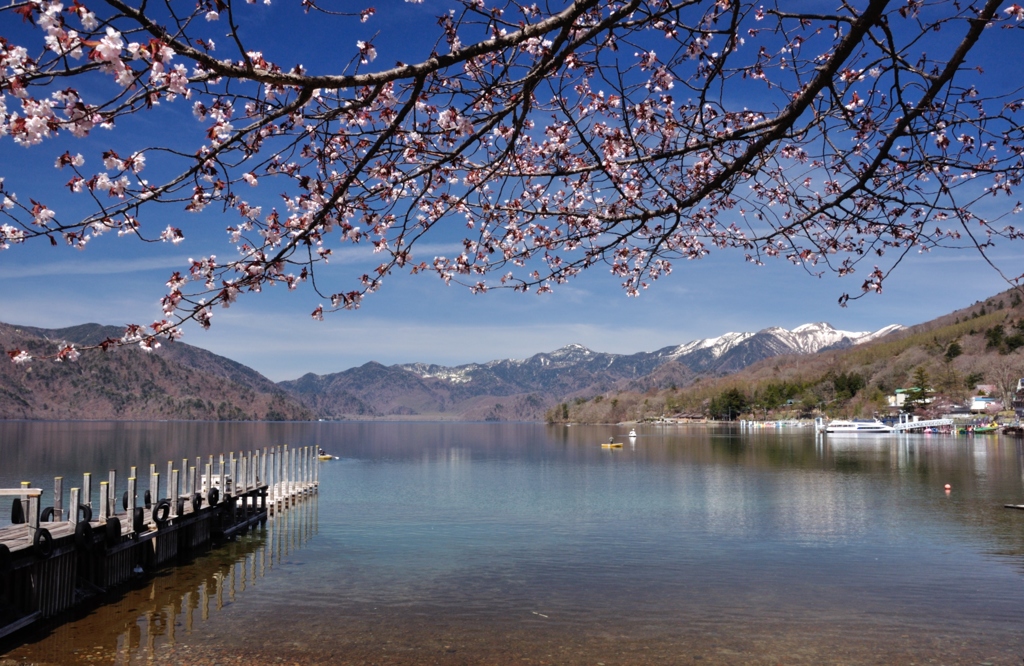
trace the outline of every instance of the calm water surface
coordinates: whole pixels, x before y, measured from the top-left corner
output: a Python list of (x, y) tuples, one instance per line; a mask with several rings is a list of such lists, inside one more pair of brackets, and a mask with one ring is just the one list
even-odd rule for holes
[[(1024, 659), (1024, 511), (1004, 510), (1003, 503), (1024, 503), (1024, 453), (1018, 440), (916, 436), (822, 440), (805, 431), (747, 433), (699, 428), (643, 428), (633, 448), (618, 427), (550, 427), (532, 424), (334, 423), (280, 424), (160, 423), (2, 423), (0, 427), (0, 488), (28, 479), (47, 489), (59, 473), (76, 487), (84, 470), (104, 479), (108, 468), (166, 466), (166, 460), (281, 444), (322, 446), (342, 459), (321, 465), (320, 497), (258, 532), (162, 574), (84, 616), (0, 647), (0, 659), (41, 663), (270, 663), (449, 664), (906, 663), (1021, 664)], [(622, 450), (603, 450), (598, 444), (614, 434), (627, 443)]]

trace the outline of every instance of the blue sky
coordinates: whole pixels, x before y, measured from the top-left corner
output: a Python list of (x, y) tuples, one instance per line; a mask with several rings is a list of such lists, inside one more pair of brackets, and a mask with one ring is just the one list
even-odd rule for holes
[[(888, 281), (882, 295), (868, 295), (841, 309), (836, 301), (843, 292), (856, 294), (868, 268), (842, 280), (829, 273), (819, 280), (781, 259), (760, 267), (745, 263), (740, 252), (715, 251), (702, 261), (675, 263), (675, 271), (635, 299), (625, 297), (617, 279), (600, 266), (546, 296), (495, 291), (476, 296), (459, 287), (447, 287), (434, 276), (393, 275), (358, 311), (327, 315), (324, 322), (313, 321), (308, 314), (322, 301), (306, 284), (290, 294), (282, 286), (242, 297), (231, 309), (216, 309), (211, 331), (188, 325), (184, 341), (247, 364), (275, 380), (291, 379), (308, 372), (335, 372), (373, 360), (387, 364), (418, 361), (452, 365), (503, 358), (521, 358), (576, 342), (602, 352), (633, 353), (734, 331), (754, 331), (770, 326), (790, 327), (821, 320), (845, 330), (875, 330), (891, 323), (916, 324), (1000, 292), (1008, 286), (973, 252), (941, 252), (909, 256)], [(147, 323), (161, 317), (159, 303), (169, 273), (184, 268), (188, 258), (230, 252), (222, 237), (226, 219), (210, 211), (191, 219), (182, 245), (150, 244), (105, 235), (84, 252), (37, 243), (0, 252), (0, 321), (54, 328), (89, 322), (119, 325), (131, 322)], [(67, 178), (53, 169), (54, 158), (68, 148), (95, 161), (97, 152), (112, 147), (123, 153), (148, 135), (166, 139), (170, 128), (203, 129), (191, 117), (190, 103), (164, 104), (159, 116), (144, 115), (118, 128), (128, 135), (98, 132), (85, 141), (55, 140), (27, 150), (0, 138), (0, 173), (14, 189), (52, 180), (58, 189)], [(410, 60), (423, 39), (413, 35), (424, 20), (435, 25), (436, 5), (380, 4), (374, 30), (399, 26), (390, 51), (378, 41), (382, 61)], [(257, 6), (246, 10), (242, 24), (257, 37), (275, 38), (277, 10)], [(317, 39), (269, 42), (310, 58), (322, 57), (326, 33)], [(1012, 275), (1020, 274), (1020, 252), (1006, 243), (992, 255)], [(165, 207), (146, 220), (152, 230), (180, 222), (180, 208)], [(331, 271), (353, 270), (366, 256), (362, 250), (341, 250)], [(338, 63), (319, 61), (310, 69), (331, 70), (348, 62), (345, 37), (336, 51)], [(48, 203), (73, 207), (82, 203), (54, 189)], [(451, 253), (442, 238), (430, 250)]]
[[(697, 262), (682, 263), (670, 277), (658, 282), (638, 298), (627, 298), (612, 275), (599, 268), (548, 295), (499, 292), (473, 296), (460, 287), (447, 287), (434, 276), (394, 276), (357, 311), (335, 313), (317, 323), (308, 314), (320, 300), (305, 287), (290, 293), (279, 287), (240, 300), (229, 309), (216, 309), (211, 330), (188, 327), (184, 341), (247, 364), (275, 380), (292, 379), (307, 372), (332, 373), (373, 360), (386, 364), (417, 361), (453, 364), (525, 357), (575, 342), (599, 351), (622, 353), (650, 350), (731, 331), (752, 331), (771, 326), (793, 327), (811, 321), (826, 321), (844, 330), (875, 330), (890, 323), (915, 324), (992, 295), (1005, 288), (996, 274), (976, 256), (964, 252), (913, 256), (893, 274), (882, 295), (869, 295), (842, 308), (836, 303), (839, 294), (860, 284), (854, 278), (810, 277), (800, 269), (778, 261), (759, 267), (745, 263), (738, 253), (720, 252)], [(163, 280), (188, 257), (188, 240), (181, 247), (155, 246), (152, 257), (125, 257), (39, 246), (42, 252), (6, 251), (0, 265), (0, 321), (47, 327), (62, 327), (90, 321), (118, 325), (157, 317)]]

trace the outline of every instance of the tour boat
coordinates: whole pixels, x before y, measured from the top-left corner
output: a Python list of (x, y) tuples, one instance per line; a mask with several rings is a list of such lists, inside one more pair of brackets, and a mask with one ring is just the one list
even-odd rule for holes
[(631, 429), (628, 434), (628, 437), (632, 439), (637, 437), (637, 433), (636, 433), (635, 429)]
[(889, 433), (893, 431), (891, 427), (883, 423), (877, 419), (864, 419), (842, 420), (839, 419), (828, 422), (825, 428), (825, 433), (838, 434), (870, 434)]

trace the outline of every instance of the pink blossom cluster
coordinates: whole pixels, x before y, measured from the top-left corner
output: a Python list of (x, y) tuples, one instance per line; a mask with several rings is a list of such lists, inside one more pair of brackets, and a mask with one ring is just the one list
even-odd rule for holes
[[(58, 210), (42, 189), (22, 197), (0, 181), (0, 250), (45, 237), (81, 249), (104, 232), (177, 245), (213, 219), (225, 229), (229, 253), (208, 251), (169, 276), (158, 323), (131, 327), (115, 344), (138, 344), (149, 350), (179, 335), (185, 321), (211, 326), (213, 309), (273, 285), (314, 290), (316, 320), (329, 310), (354, 309), (395, 270), (428, 273), (481, 294), (497, 287), (544, 294), (591, 267), (605, 270), (633, 297), (676, 269), (676, 264), (730, 249), (754, 264), (783, 258), (814, 274), (852, 275), (870, 263), (859, 293), (876, 293), (906, 251), (1020, 239), (1010, 220), (1022, 207), (1012, 196), (1024, 176), (1023, 101), (1014, 86), (966, 66), (980, 43), (1018, 45), (1024, 9), (990, 0), (968, 7), (929, 0), (893, 4), (878, 0), (804, 11), (783, 2), (637, 0), (564, 3), (556, 7), (465, 0), (436, 18), (437, 38), (417, 62), (396, 62), (384, 54), (393, 37), (372, 7), (349, 11), (301, 0), (310, 20), (331, 21), (351, 39), (346, 63), (284, 64), (277, 44), (261, 44), (236, 16), (262, 10), (226, 0), (201, 0), (183, 14), (166, 6), (29, 0), (0, 11), (19, 14), (27, 28), (0, 43), (0, 139), (48, 155), (88, 212)], [(180, 98), (190, 101), (193, 125), (176, 138), (190, 147), (151, 145), (151, 138), (118, 133), (118, 122), (133, 114), (162, 114)], [(344, 246), (366, 249), (348, 284), (315, 280), (316, 272)], [(92, 156), (68, 144), (100, 128), (112, 130), (117, 147)], [(418, 254), (426, 239), (450, 234), (461, 229), (460, 247), (443, 255)], [(194, 214), (156, 223), (149, 215), (157, 203)], [(233, 56), (214, 56), (226, 34)], [(62, 346), (55, 357), (71, 359), (81, 350)], [(31, 354), (17, 349), (11, 360), (24, 363)]]

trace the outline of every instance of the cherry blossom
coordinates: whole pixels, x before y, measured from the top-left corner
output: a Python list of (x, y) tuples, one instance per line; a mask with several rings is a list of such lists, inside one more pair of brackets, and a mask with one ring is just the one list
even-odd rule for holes
[[(111, 230), (126, 239), (176, 244), (212, 223), (223, 230), (226, 248), (206, 247), (168, 278), (155, 323), (128, 325), (124, 336), (97, 346), (139, 345), (148, 351), (180, 336), (185, 321), (212, 326), (214, 309), (278, 284), (311, 298), (314, 320), (333, 310), (356, 309), (396, 272), (427, 273), (481, 295), (497, 288), (545, 294), (590, 268), (606, 272), (634, 297), (687, 261), (726, 251), (755, 264), (781, 258), (814, 275), (852, 276), (854, 297), (879, 291), (906, 252), (961, 246), (987, 254), (994, 244), (1019, 240), (1017, 190), (1024, 175), (1023, 97), (1017, 83), (977, 65), (980, 43), (1017, 60), (1024, 12), (1020, 4), (878, 0), (802, 9), (790, 3), (580, 0), (555, 6), (463, 0), (434, 19), (418, 60), (399, 63), (388, 51), (401, 34), (371, 7), (352, 10), (299, 0), (308, 20), (325, 22), (355, 42), (356, 53), (302, 65), (281, 56), (283, 45), (259, 42), (260, 8), (255, 1), (205, 0), (186, 7), (92, 0), (35, 0), (6, 7), (12, 27), (0, 43), (0, 141), (45, 157), (59, 179), (22, 193), (0, 181), (0, 251), (37, 241), (96, 251), (91, 240)], [(178, 123), (192, 112), (174, 147), (121, 129), (131, 115)], [(365, 249), (366, 263), (345, 280), (319, 270), (346, 245)], [(460, 229), (459, 248), (440, 256), (421, 248)], [(90, 153), (82, 137), (113, 146)], [(84, 349), (61, 347), (56, 355), (70, 359)], [(191, 214), (159, 218), (158, 207)], [(15, 349), (11, 360), (26, 362), (29, 355)], [(60, 188), (77, 206), (52, 196)]]

